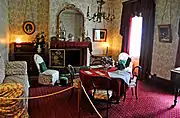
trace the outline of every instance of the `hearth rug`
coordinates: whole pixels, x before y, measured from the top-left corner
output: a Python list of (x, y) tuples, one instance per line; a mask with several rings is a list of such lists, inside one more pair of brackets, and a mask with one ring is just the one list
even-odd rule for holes
[(3, 83), (5, 84), (0, 84), (0, 118), (5, 118), (9, 117), (14, 118), (28, 118), (28, 116), (27, 107), (24, 106), (23, 101), (22, 99), (20, 100), (5, 99), (1, 97), (10, 98), (21, 98), (23, 97), (23, 86), (21, 84), (17, 83)]

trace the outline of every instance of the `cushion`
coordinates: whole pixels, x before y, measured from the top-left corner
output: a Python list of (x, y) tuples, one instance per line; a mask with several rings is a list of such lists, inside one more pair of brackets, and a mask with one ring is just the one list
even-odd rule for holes
[[(103, 90), (97, 89), (94, 95), (94, 99), (104, 100), (108, 100), (107, 90)], [(113, 97), (112, 96), (112, 90), (108, 90), (109, 98)], [(89, 94), (91, 94), (91, 96), (93, 96), (94, 90), (94, 89), (90, 91)]]
[(43, 62), (39, 64), (40, 66), (40, 71), (43, 72), (47, 70), (47, 68), (45, 62)]
[(3, 59), (0, 55), (0, 85), (2, 83), (5, 77), (5, 64)]
[(127, 60), (120, 60), (120, 64), (121, 62), (125, 67), (126, 61)]
[(5, 67), (5, 74), (6, 76), (13, 75), (22, 75), (27, 74), (27, 62), (25, 61), (8, 61), (10, 62), (6, 62)]

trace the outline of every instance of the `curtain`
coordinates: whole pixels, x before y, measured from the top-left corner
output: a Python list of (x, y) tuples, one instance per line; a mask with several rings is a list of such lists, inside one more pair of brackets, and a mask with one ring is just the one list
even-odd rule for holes
[(142, 10), (143, 21), (142, 28), (142, 38), (141, 45), (140, 60), (140, 64), (143, 68), (143, 72), (142, 76), (143, 78), (147, 78), (151, 70), (152, 53), (153, 47), (154, 34), (154, 30), (155, 14), (155, 5), (154, 0), (141, 0)]
[(123, 37), (122, 42), (122, 47), (121, 51), (124, 52), (128, 53), (129, 55), (129, 37), (130, 33), (131, 19), (135, 14), (139, 13), (141, 8), (140, 5), (140, 1), (138, 0), (135, 0), (131, 1), (123, 2), (122, 16), (120, 29), (120, 33), (122, 36)]
[[(180, 53), (180, 41), (179, 41), (178, 46), (178, 50), (176, 56), (176, 60), (175, 67), (179, 67), (180, 65), (180, 59), (179, 61)], [(179, 19), (178, 32), (179, 39), (180, 39), (180, 19)]]

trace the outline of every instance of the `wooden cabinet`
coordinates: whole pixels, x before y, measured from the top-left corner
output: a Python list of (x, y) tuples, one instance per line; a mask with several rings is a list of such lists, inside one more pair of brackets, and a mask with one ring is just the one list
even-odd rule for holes
[[(27, 42), (25, 43), (11, 43), (9, 47), (10, 47), (9, 60), (12, 61), (25, 61), (27, 62), (27, 66), (28, 76), (38, 76), (38, 71), (34, 61), (34, 54), (36, 54), (37, 52), (34, 46), (33, 47), (33, 43)], [(48, 65), (48, 53), (45, 52), (47, 52), (46, 49), (44, 50), (40, 53), (38, 53), (38, 54), (42, 56), (47, 65)]]

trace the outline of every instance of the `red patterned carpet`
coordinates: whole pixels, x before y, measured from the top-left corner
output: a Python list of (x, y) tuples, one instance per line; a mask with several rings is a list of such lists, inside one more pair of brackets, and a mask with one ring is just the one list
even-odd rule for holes
[[(124, 102), (121, 100), (119, 104), (113, 104), (111, 108), (109, 110), (109, 118), (180, 118), (180, 103), (174, 108), (170, 110), (167, 109), (172, 105), (174, 99), (174, 95), (164, 92), (163, 92), (141, 82), (140, 84), (139, 82), (139, 98), (140, 99), (136, 100), (134, 95), (133, 97), (130, 90), (128, 91), (126, 101)], [(42, 98), (44, 99), (29, 100), (29, 114), (31, 118), (77, 118), (77, 93), (76, 91), (71, 99), (70, 98), (70, 91), (65, 93), (63, 93), (52, 97)], [(84, 99), (82, 100), (81, 109), (81, 118), (96, 118), (98, 117), (87, 100), (88, 99)], [(58, 91), (64, 89), (64, 88), (56, 86), (54, 87), (42, 87), (30, 88), (30, 96), (42, 95), (45, 94)], [(105, 111), (100, 111), (101, 115), (105, 115)]]

